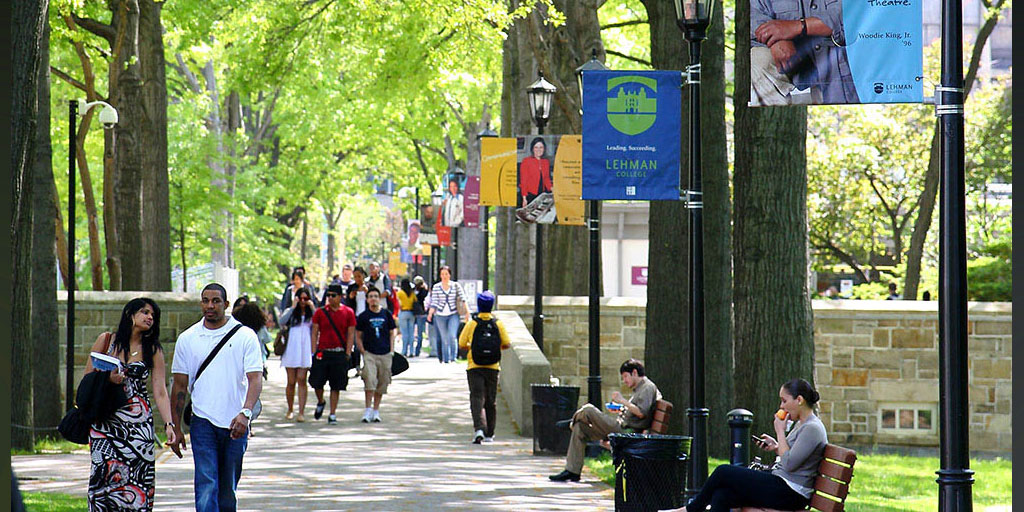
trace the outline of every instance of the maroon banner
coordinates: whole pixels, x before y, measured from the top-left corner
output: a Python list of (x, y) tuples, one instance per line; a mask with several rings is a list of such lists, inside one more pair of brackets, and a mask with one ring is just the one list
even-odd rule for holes
[(471, 176), (466, 179), (463, 192), (465, 197), (464, 210), (464, 226), (474, 228), (479, 227), (480, 180), (480, 176)]
[(437, 226), (437, 233), (438, 245), (447, 247), (451, 245), (452, 232), (452, 228), (448, 226)]

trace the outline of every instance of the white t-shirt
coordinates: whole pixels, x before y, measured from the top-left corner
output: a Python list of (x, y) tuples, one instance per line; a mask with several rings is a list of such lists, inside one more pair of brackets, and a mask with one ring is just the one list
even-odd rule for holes
[(205, 369), (197, 386), (194, 378), (204, 360), (226, 334), (240, 322), (229, 316), (225, 325), (213, 331), (205, 327), (202, 320), (187, 329), (178, 337), (173, 354), (172, 373), (188, 375), (192, 400), (193, 414), (208, 420), (217, 427), (229, 428), (232, 421), (243, 408), (248, 388), (246, 373), (263, 371), (263, 360), (257, 335), (252, 329), (242, 326), (230, 339)]

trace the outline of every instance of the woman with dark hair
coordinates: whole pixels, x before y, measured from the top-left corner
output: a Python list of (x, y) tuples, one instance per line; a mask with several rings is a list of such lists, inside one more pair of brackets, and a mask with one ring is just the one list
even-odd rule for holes
[(451, 280), (451, 269), (445, 265), (440, 268), (439, 273), (441, 280), (433, 285), (430, 295), (430, 303), (427, 315), (427, 321), (435, 325), (438, 336), (437, 341), (433, 340), (440, 362), (445, 363), (450, 363), (455, 361), (457, 353), (457, 335), (460, 317), (464, 316), (468, 324), (468, 314), (464, 314), (466, 300), (464, 291), (460, 284)]
[[(114, 356), (122, 362), (123, 370), (110, 371), (109, 381), (123, 386), (129, 402), (107, 418), (92, 425), (89, 436), (92, 463), (88, 494), (89, 510), (152, 510), (155, 493), (155, 448), (156, 438), (146, 380), (151, 377), (154, 397), (161, 416), (165, 421), (164, 430), (168, 443), (177, 442), (174, 425), (170, 423), (171, 411), (166, 384), (166, 369), (163, 351), (159, 339), (160, 309), (151, 298), (134, 298), (124, 306), (116, 332), (106, 332), (99, 335), (89, 351)], [(87, 360), (85, 373), (94, 372), (91, 356)]]
[[(312, 301), (312, 295), (308, 288), (303, 287), (298, 290), (293, 300), (293, 305), (283, 312), (280, 317), (281, 324), (288, 326), (286, 347), (284, 353), (281, 357), (281, 364), (287, 371), (286, 396), (288, 408), (285, 418), (289, 420), (294, 419), (298, 422), (304, 422), (304, 410), (307, 398), (307, 373), (312, 364), (312, 355), (313, 351), (311, 334), (313, 315), (316, 309)], [(296, 387), (298, 388), (299, 402), (299, 410), (298, 415), (294, 415), (293, 408)]]
[[(763, 471), (725, 464), (717, 467), (699, 492), (682, 510), (690, 512), (705, 511), (709, 504), (711, 512), (727, 512), (733, 508), (752, 507), (787, 510), (804, 510), (813, 492), (819, 466), (828, 441), (824, 426), (815, 413), (815, 406), (821, 397), (806, 380), (793, 379), (782, 386), (779, 392), (780, 408), (774, 418), (775, 437), (764, 434), (757, 436), (760, 440), (757, 445), (764, 450), (777, 453), (778, 457), (771, 471)], [(787, 435), (786, 428), (790, 423), (792, 428)]]
[(550, 167), (550, 161), (545, 157), (546, 145), (543, 137), (535, 137), (530, 144), (530, 155), (523, 159), (519, 167), (519, 191), (522, 201), (519, 207), (525, 207), (542, 193), (553, 191)]
[(398, 318), (402, 342), (402, 352), (405, 357), (413, 357), (415, 354), (415, 331), (416, 319), (414, 309), (417, 297), (409, 278), (406, 277), (401, 280), (400, 289), (396, 295), (399, 305), (399, 313)]

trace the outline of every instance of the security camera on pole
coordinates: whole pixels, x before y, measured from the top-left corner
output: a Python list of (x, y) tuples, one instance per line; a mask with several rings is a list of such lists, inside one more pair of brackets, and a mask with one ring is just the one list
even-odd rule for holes
[(84, 115), (92, 108), (98, 106), (104, 107), (99, 114), (99, 120), (105, 130), (111, 130), (117, 125), (119, 118), (116, 109), (107, 103), (102, 101), (89, 102), (79, 99), (69, 101), (69, 142), (68, 165), (68, 272), (66, 330), (66, 366), (65, 370), (66, 388), (66, 410), (70, 410), (74, 402), (74, 327), (75, 301), (74, 294), (76, 285), (75, 272), (75, 215), (76, 206), (75, 202), (76, 192), (75, 182), (77, 137), (77, 118)]

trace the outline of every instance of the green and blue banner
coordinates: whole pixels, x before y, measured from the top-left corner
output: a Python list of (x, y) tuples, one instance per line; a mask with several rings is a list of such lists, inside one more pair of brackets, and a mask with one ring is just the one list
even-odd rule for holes
[(681, 71), (584, 71), (583, 76), (582, 197), (586, 200), (680, 200), (679, 169), (681, 125)]

